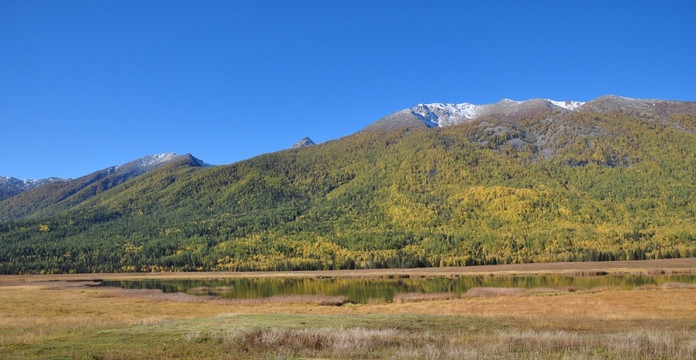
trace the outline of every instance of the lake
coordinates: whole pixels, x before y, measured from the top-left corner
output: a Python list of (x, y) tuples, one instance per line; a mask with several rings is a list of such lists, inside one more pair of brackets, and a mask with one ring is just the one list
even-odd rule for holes
[(282, 295), (317, 295), (344, 296), (356, 303), (365, 303), (372, 299), (389, 302), (398, 294), (411, 293), (451, 293), (458, 296), (475, 287), (494, 287), (531, 289), (540, 288), (562, 288), (571, 287), (589, 289), (597, 287), (616, 287), (624, 289), (631, 289), (638, 286), (651, 285), (659, 286), (666, 283), (696, 283), (696, 275), (671, 275), (667, 276), (633, 275), (613, 275), (581, 277), (554, 275), (525, 275), (523, 276), (475, 276), (420, 278), (380, 278), (376, 279), (334, 278), (232, 278), (201, 280), (149, 280), (103, 281), (101, 285), (130, 289), (159, 289), (166, 293), (179, 292), (197, 295), (211, 295), (229, 298), (261, 298)]

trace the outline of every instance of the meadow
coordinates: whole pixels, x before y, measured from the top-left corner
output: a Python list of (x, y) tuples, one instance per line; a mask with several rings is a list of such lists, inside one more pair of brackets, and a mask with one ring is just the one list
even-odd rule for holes
[[(138, 358), (171, 359), (183, 358), (276, 359), (311, 358), (349, 359), (353, 358), (402, 359), (555, 358), (606, 359), (687, 359), (696, 357), (696, 289), (693, 284), (666, 283), (659, 286), (641, 286), (629, 290), (613, 287), (586, 289), (566, 288), (526, 289), (504, 288), (473, 288), (457, 297), (449, 294), (404, 294), (392, 302), (376, 301), (354, 305), (329, 296), (282, 296), (251, 300), (93, 286), (96, 279), (225, 277), (230, 276), (279, 276), (275, 273), (158, 273), (154, 274), (113, 274), (2, 276), (0, 282), (0, 358), (16, 359), (33, 358), (125, 359)], [(585, 275), (628, 273), (655, 274), (696, 272), (696, 258), (653, 261), (545, 264), (436, 269), (407, 269), (354, 272), (303, 272), (283, 275), (320, 277), (421, 276), (465, 276), (472, 274), (499, 276), (518, 274), (555, 273)]]

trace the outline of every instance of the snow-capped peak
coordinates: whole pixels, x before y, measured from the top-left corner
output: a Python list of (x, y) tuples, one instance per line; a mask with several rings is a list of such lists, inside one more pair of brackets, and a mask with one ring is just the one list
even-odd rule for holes
[(4, 176), (0, 176), (0, 183), (7, 183), (11, 182), (24, 185), (30, 187), (35, 187), (55, 181), (64, 180), (60, 178), (54, 177), (43, 179), (20, 179), (13, 177)]
[(570, 111), (577, 111), (585, 102), (569, 101), (558, 101), (546, 99), (538, 99), (523, 101), (518, 101), (505, 98), (499, 102), (494, 104), (478, 105), (467, 103), (454, 104), (448, 103), (442, 103), (420, 104), (408, 110), (414, 115), (423, 121), (428, 127), (440, 127), (453, 125), (473, 120), (492, 114), (514, 114), (521, 111), (528, 111), (529, 107), (542, 105), (545, 101), (548, 107), (552, 107), (561, 108)]
[(467, 103), (456, 104), (444, 103), (433, 103), (429, 104), (420, 104), (412, 108), (411, 112), (423, 120), (429, 127), (439, 127), (456, 124), (465, 120), (469, 120), (476, 117), (480, 105), (476, 105)]
[(139, 159), (141, 166), (153, 166), (170, 161), (179, 156), (174, 153), (165, 153), (161, 154), (156, 154), (147, 156)]
[(558, 107), (560, 107), (571, 111), (575, 111), (576, 110), (586, 102), (569, 101), (571, 100), (560, 102), (562, 101), (558, 101), (547, 99), (545, 99), (549, 102)]
[(208, 163), (189, 154), (185, 155), (178, 155), (174, 153), (164, 153), (162, 154), (155, 154), (146, 156), (127, 163), (104, 169), (110, 173), (118, 172), (137, 173), (141, 174), (170, 163), (180, 160), (188, 158), (195, 162), (199, 166), (204, 167), (215, 166)]
[(0, 201), (13, 196), (40, 186), (54, 182), (68, 180), (54, 177), (43, 179), (32, 179), (26, 180), (5, 176), (0, 176)]
[(135, 167), (143, 169), (151, 169), (156, 167), (160, 165), (171, 161), (179, 157), (179, 155), (172, 153), (164, 153), (162, 154), (155, 154), (146, 156), (125, 164), (119, 165), (113, 167), (113, 171), (117, 171), (125, 167), (131, 168)]

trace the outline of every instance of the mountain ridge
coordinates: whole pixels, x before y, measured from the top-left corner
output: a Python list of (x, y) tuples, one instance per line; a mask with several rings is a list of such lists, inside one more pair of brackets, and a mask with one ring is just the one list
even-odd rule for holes
[(74, 179), (65, 179), (48, 183), (32, 188), (0, 201), (0, 221), (4, 221), (39, 215), (49, 215), (61, 210), (79, 203), (88, 198), (126, 181), (170, 163), (180, 161), (185, 161), (195, 166), (211, 166), (189, 154), (179, 155), (171, 153), (149, 155), (120, 165), (111, 166)]
[(419, 104), (413, 107), (401, 110), (387, 116), (367, 126), (363, 131), (385, 131), (406, 127), (444, 127), (472, 121), (488, 116), (495, 115), (516, 118), (531, 116), (543, 111), (578, 112), (602, 112), (614, 110), (626, 110), (630, 109), (638, 111), (645, 115), (654, 115), (664, 122), (666, 116), (681, 113), (696, 113), (696, 102), (648, 99), (636, 99), (612, 95), (605, 95), (586, 102), (571, 101), (558, 101), (540, 98), (521, 101), (503, 99), (493, 104), (476, 105), (468, 103), (453, 104), (443, 103)]

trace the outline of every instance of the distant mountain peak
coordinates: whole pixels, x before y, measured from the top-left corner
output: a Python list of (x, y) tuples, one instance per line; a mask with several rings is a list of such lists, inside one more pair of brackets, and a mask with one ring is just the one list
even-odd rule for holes
[(305, 137), (296, 143), (290, 148), (293, 149), (301, 148), (314, 145), (317, 144), (308, 137)]
[(132, 161), (127, 163), (115, 166), (114, 169), (116, 171), (126, 167), (130, 168), (149, 169), (155, 168), (161, 165), (173, 161), (181, 156), (174, 153), (164, 153), (162, 154), (155, 154), (146, 156)]
[(206, 167), (211, 165), (189, 154), (181, 155), (171, 152), (170, 153), (154, 154), (143, 157), (124, 164), (115, 166), (111, 168), (113, 172), (128, 172), (136, 174), (144, 173), (164, 165), (177, 161), (188, 159), (190, 163), (196, 166)]
[(41, 184), (60, 180), (64, 180), (62, 178), (52, 177), (44, 179), (19, 179), (14, 177), (4, 176), (0, 176), (0, 181), (4, 182), (7, 181), (18, 181), (28, 185), (33, 184)]
[(43, 179), (30, 179), (26, 180), (5, 176), (0, 176), (0, 201), (19, 194), (25, 191), (47, 184), (58, 181), (67, 180), (55, 177)]
[(139, 160), (144, 164), (158, 164), (171, 161), (172, 160), (179, 156), (179, 155), (176, 154), (172, 152), (169, 153), (157, 154), (155, 154), (146, 156), (140, 159)]

